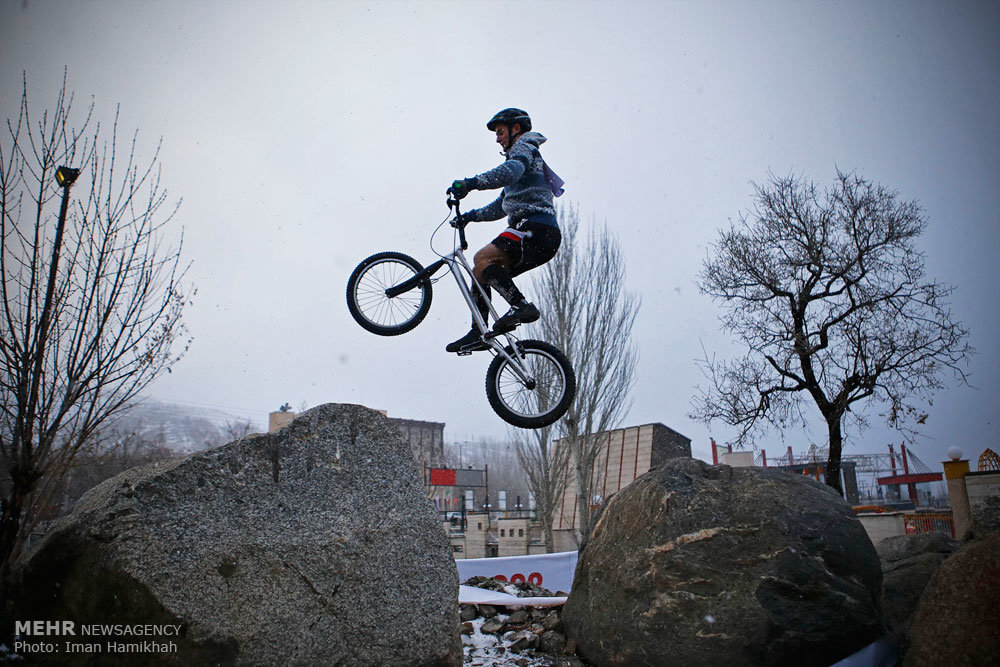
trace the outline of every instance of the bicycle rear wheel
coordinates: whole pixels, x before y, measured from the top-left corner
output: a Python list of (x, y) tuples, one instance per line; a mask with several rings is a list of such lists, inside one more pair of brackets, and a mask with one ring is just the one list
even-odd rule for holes
[(406, 292), (394, 297), (387, 296), (386, 290), (411, 278), (423, 269), (419, 262), (405, 254), (397, 252), (381, 252), (366, 258), (354, 269), (348, 281), (346, 293), (348, 309), (357, 323), (370, 332), (383, 336), (393, 336), (405, 333), (416, 327), (427, 316), (432, 300), (432, 290), (430, 279), (422, 281)]
[[(540, 428), (554, 423), (565, 413), (575, 396), (576, 387), (575, 374), (569, 361), (559, 349), (545, 341), (525, 340), (516, 344), (524, 354), (521, 363), (534, 381), (534, 386), (528, 386), (507, 358), (501, 355), (495, 356), (488, 369), (486, 379), (486, 393), (492, 408), (504, 421), (521, 428)], [(506, 347), (507, 354), (520, 358), (519, 354), (511, 347)]]

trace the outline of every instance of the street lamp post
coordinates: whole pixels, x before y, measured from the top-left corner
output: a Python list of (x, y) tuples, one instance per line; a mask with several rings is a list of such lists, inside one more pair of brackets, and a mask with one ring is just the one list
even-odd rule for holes
[(61, 248), (63, 232), (68, 211), (69, 191), (79, 175), (81, 170), (62, 166), (56, 170), (55, 177), (56, 181), (63, 189), (62, 199), (54, 243), (52, 263), (50, 267), (49, 288), (53, 287)]
[(45, 300), (38, 323), (38, 339), (37, 348), (39, 352), (36, 356), (34, 374), (31, 390), (31, 397), (38, 396), (40, 378), (42, 373), (42, 362), (46, 355), (41, 352), (45, 347), (56, 284), (63, 232), (68, 211), (69, 191), (79, 175), (80, 170), (63, 166), (59, 166), (54, 174), (57, 182), (63, 189), (62, 200), (53, 247), (52, 256), (46, 292)]

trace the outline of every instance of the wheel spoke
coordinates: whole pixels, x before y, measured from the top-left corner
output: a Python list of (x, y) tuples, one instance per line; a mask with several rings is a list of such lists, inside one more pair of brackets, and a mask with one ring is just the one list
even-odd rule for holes
[(497, 394), (502, 403), (515, 414), (525, 417), (537, 417), (545, 415), (555, 407), (566, 391), (566, 379), (558, 362), (549, 355), (539, 350), (527, 350), (523, 363), (535, 381), (535, 389), (529, 389), (521, 379), (509, 362), (503, 364), (497, 376)]
[(354, 293), (354, 299), (360, 315), (373, 324), (380, 327), (396, 327), (408, 321), (420, 310), (425, 298), (422, 285), (392, 299), (385, 294), (387, 288), (401, 283), (415, 275), (413, 268), (398, 260), (387, 259), (375, 262), (366, 268), (357, 281)]

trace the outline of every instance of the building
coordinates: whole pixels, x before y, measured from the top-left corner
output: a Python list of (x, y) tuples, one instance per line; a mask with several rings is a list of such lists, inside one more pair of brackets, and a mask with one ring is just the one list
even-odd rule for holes
[(390, 421), (396, 425), (404, 439), (408, 443), (419, 470), (423, 472), (426, 468), (442, 465), (444, 461), (444, 423), (433, 422), (389, 417)]
[[(594, 496), (588, 498), (592, 505), (596, 506), (625, 487), (637, 478), (670, 458), (691, 457), (691, 439), (660, 423), (653, 423), (644, 425), (603, 432), (593, 436), (605, 442), (603, 453), (596, 462), (594, 476)], [(555, 552), (576, 549), (573, 531), (581, 529), (578, 513), (578, 490), (575, 478), (572, 474), (569, 483), (556, 509), (553, 522), (553, 537)], [(556, 440), (555, 447), (568, 446), (564, 439)]]
[[(691, 440), (660, 422), (599, 433), (594, 436), (604, 442), (604, 450), (596, 463), (594, 481), (598, 503), (624, 488), (638, 477), (670, 458), (691, 457)], [(540, 524), (532, 517), (524, 516), (523, 510), (518, 508), (513, 511), (473, 512), (444, 523), (455, 558), (474, 558), (539, 554), (547, 552)], [(576, 482), (573, 476), (555, 512), (553, 526), (553, 552), (576, 550), (574, 530), (579, 528)], [(564, 440), (556, 440), (555, 447), (569, 446)], [(460, 518), (466, 519), (464, 528)]]
[(278, 431), (291, 423), (298, 414), (288, 409), (280, 409), (282, 410), (271, 412), (269, 415), (269, 421), (268, 432), (271, 433)]
[(520, 515), (510, 516), (490, 516), (485, 512), (478, 512), (465, 515), (465, 528), (459, 519), (444, 522), (444, 528), (449, 537), (453, 556), (457, 559), (532, 555), (546, 553), (546, 546), (542, 539), (541, 527), (534, 518)]

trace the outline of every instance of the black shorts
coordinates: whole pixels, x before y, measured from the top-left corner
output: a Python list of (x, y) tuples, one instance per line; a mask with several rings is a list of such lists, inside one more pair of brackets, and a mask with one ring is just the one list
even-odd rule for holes
[(508, 228), (491, 242), (508, 257), (511, 270), (511, 276), (514, 277), (545, 263), (554, 257), (561, 243), (561, 233), (557, 227), (546, 224), (528, 221), (522, 221)]

